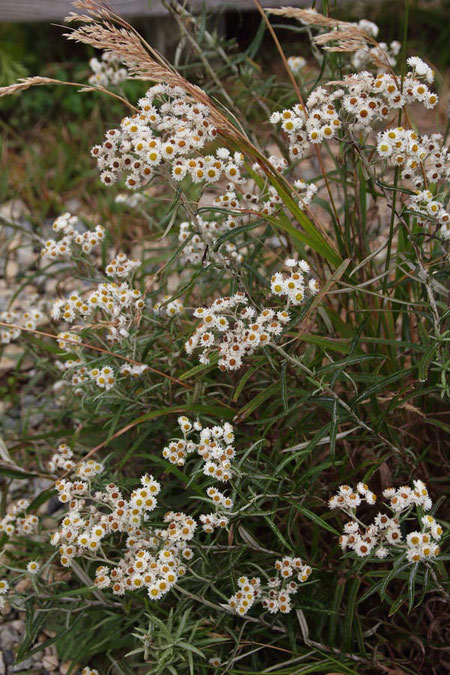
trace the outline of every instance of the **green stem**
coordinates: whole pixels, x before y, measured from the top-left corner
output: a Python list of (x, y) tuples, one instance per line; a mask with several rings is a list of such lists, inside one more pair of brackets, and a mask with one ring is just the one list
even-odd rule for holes
[[(397, 191), (394, 190), (392, 202), (392, 206), (389, 230), (388, 242), (387, 249), (385, 265), (385, 270), (384, 268), (385, 275), (383, 279), (382, 295), (386, 295), (387, 290), (388, 278), (388, 272), (390, 265), (390, 263), (392, 244), (394, 227), (396, 208)], [(399, 169), (400, 168), (396, 167), (394, 177), (394, 188), (398, 188), (397, 187), (399, 175)]]
[[(401, 71), (401, 79), (400, 88), (402, 92), (406, 68), (406, 50), (408, 30), (409, 12), (409, 0), (405, 0), (405, 6), (401, 54), (401, 61), (400, 65)], [(390, 224), (389, 233), (389, 239), (385, 264), (385, 273), (389, 270), (391, 254), (392, 243), (396, 203), (397, 191), (394, 190)], [(385, 295), (386, 293), (388, 281), (388, 275), (386, 274), (383, 281), (382, 294)], [(399, 168), (396, 166), (394, 178), (394, 188), (397, 187), (399, 176)], [(398, 126), (401, 126), (402, 116), (402, 108), (400, 108), (398, 115)]]

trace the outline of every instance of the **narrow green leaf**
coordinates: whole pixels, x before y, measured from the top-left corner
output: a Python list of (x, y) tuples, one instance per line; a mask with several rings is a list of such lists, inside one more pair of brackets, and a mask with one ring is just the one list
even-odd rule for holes
[(409, 605), (408, 614), (413, 610), (415, 593), (415, 583), (419, 565), (420, 564), (416, 563), (412, 565), (408, 581), (408, 595)]
[(428, 374), (428, 369), (432, 358), (434, 353), (438, 347), (439, 343), (437, 341), (427, 349), (421, 358), (418, 365), (418, 377), (420, 382), (426, 382)]
[(316, 524), (320, 527), (335, 535), (339, 537), (340, 533), (319, 516), (303, 506), (290, 499), (285, 499), (290, 503), (301, 513), (310, 520)]
[(238, 411), (234, 420), (237, 424), (241, 422), (259, 407), (271, 396), (276, 393), (279, 389), (279, 384), (275, 383), (262, 391)]
[(357, 596), (361, 581), (359, 578), (352, 578), (349, 583), (349, 589), (348, 600), (345, 614), (343, 636), (343, 649), (346, 651), (352, 651), (351, 644), (352, 646), (353, 622), (354, 622), (357, 604)]
[(393, 375), (386, 377), (381, 377), (380, 382), (367, 389), (355, 399), (352, 401), (353, 405), (354, 405), (363, 401), (375, 394), (381, 391), (385, 391), (389, 386), (400, 379), (406, 378), (416, 369), (412, 367), (411, 368), (405, 369), (395, 373)]

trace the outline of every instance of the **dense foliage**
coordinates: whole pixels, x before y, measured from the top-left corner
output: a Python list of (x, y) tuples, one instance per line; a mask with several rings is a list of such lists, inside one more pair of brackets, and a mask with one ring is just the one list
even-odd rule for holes
[[(261, 26), (250, 45), (241, 52), (176, 3), (170, 3), (183, 39), (171, 67), (128, 23), (89, 0), (82, 0), (70, 24), (69, 39), (101, 50), (66, 88), (58, 88), (60, 101), (93, 97), (82, 120), (49, 131), (38, 126), (18, 153), (16, 124), (8, 126), (9, 175), (3, 177), (5, 193), (21, 199), (21, 212), (1, 210), (5, 284), (1, 294), (0, 336), (7, 375), (2, 382), (4, 426), (0, 448), (3, 483), (1, 599), (5, 618), (16, 611), (27, 618), (15, 662), (22, 663), (54, 644), (68, 672), (156, 673), (440, 673), (446, 664), (442, 646), (447, 593), (444, 495), (449, 475), (445, 444), (449, 368), (446, 287), (450, 217), (445, 207), (449, 168), (446, 120), (432, 68), (408, 46), (408, 1), (401, 41), (378, 42), (378, 27), (369, 20), (347, 22), (331, 18), (324, 2), (323, 13), (291, 8), (261, 14)], [(51, 98), (56, 77), (50, 73), (0, 89), (8, 108), (38, 91)], [(276, 20), (298, 35), (302, 56), (279, 45)], [(274, 40), (277, 66), (259, 66), (264, 32)]]

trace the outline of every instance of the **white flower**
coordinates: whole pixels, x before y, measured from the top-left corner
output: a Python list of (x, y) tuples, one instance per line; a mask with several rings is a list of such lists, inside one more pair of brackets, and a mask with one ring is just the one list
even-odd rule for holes
[(407, 61), (408, 65), (410, 65), (418, 76), (423, 76), (430, 83), (432, 83), (434, 76), (432, 69), (421, 59), (413, 56), (408, 58)]
[(376, 549), (375, 554), (376, 557), (382, 559), (388, 556), (389, 555), (389, 551), (385, 547), (381, 546)]
[(388, 488), (383, 491), (383, 495), (385, 498), (389, 498), (393, 496), (395, 493), (395, 488)]
[(371, 551), (372, 548), (370, 544), (364, 541), (360, 541), (355, 545), (354, 549), (356, 554), (360, 557), (365, 557), (369, 555), (370, 555)]
[(359, 28), (367, 33), (373, 37), (377, 37), (379, 30), (379, 28), (375, 23), (365, 19), (361, 19), (357, 24)]
[(38, 574), (40, 570), (40, 566), (39, 562), (35, 561), (30, 561), (27, 565), (27, 569), (28, 573), (33, 575)]
[(296, 74), (300, 72), (302, 68), (306, 65), (306, 60), (301, 56), (290, 56), (287, 61), (289, 66), (289, 67), (294, 74)]
[(308, 287), (311, 294), (314, 295), (318, 292), (320, 288), (318, 283), (316, 279), (310, 279), (308, 283)]
[(393, 152), (393, 148), (391, 144), (386, 140), (382, 140), (378, 143), (377, 148), (377, 150), (378, 154), (382, 157), (387, 157), (391, 156)]
[(408, 534), (407, 537), (406, 541), (408, 546), (411, 547), (415, 547), (419, 546), (422, 542), (422, 535), (419, 531), (415, 531)]
[(310, 265), (304, 260), (299, 260), (298, 263), (299, 268), (305, 273), (309, 273), (311, 268), (310, 269)]

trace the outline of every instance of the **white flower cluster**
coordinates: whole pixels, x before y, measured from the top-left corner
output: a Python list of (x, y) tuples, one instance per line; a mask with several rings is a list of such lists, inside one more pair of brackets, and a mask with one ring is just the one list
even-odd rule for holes
[(186, 352), (191, 355), (195, 348), (203, 349), (199, 359), (201, 363), (208, 364), (210, 354), (215, 348), (220, 356), (218, 365), (221, 370), (235, 370), (241, 367), (243, 358), (254, 353), (258, 346), (266, 346), (283, 332), (283, 327), (290, 319), (288, 312), (265, 309), (258, 314), (254, 308), (248, 306), (249, 301), (245, 293), (239, 292), (230, 297), (221, 297), (216, 300), (208, 307), (197, 308), (194, 312), (194, 316), (202, 320), (185, 345)]
[(380, 157), (387, 159), (391, 166), (400, 168), (402, 177), (413, 182), (418, 189), (424, 186), (424, 179), (422, 170), (424, 170), (427, 180), (434, 182), (441, 180), (447, 180), (450, 176), (450, 165), (447, 147), (442, 147), (442, 138), (441, 134), (435, 134), (431, 137), (425, 136), (420, 137), (412, 130), (406, 130), (401, 127), (387, 129), (377, 135), (377, 151)]
[(296, 104), (292, 109), (286, 109), (280, 112), (274, 112), (270, 118), (270, 122), (274, 124), (281, 123), (281, 128), (288, 136), (290, 157), (294, 159), (302, 158), (310, 146), (333, 138), (342, 124), (334, 104), (335, 99), (341, 95), (328, 94), (323, 88), (319, 87), (309, 97), (306, 104), (306, 112), (300, 104)]
[[(438, 98), (418, 76), (417, 71), (408, 73), (403, 82), (403, 91), (401, 91), (399, 79), (388, 73), (382, 73), (376, 76), (366, 71), (356, 74), (344, 76), (343, 87), (330, 93), (322, 87), (317, 87), (306, 100), (306, 110), (298, 103), (293, 108), (273, 113), (270, 120), (274, 124), (281, 123), (281, 129), (288, 134), (290, 156), (295, 159), (302, 158), (310, 145), (333, 139), (344, 121), (347, 127), (354, 131), (369, 132), (375, 122), (387, 119), (393, 110), (399, 110), (412, 101), (419, 101), (428, 109), (436, 106)], [(337, 101), (341, 102), (339, 113), (336, 107)]]
[(45, 243), (44, 247), (41, 251), (42, 258), (61, 259), (69, 259), (74, 252), (74, 244), (80, 247), (84, 253), (88, 253), (105, 238), (105, 229), (102, 225), (97, 225), (94, 230), (88, 230), (83, 232), (77, 227), (80, 219), (66, 211), (54, 221), (52, 228), (55, 233), (64, 235), (57, 241), (54, 239), (48, 239)]
[(81, 672), (81, 675), (99, 675), (99, 671), (97, 669), (93, 669), (88, 666), (85, 666)]
[(435, 557), (439, 554), (440, 550), (437, 541), (439, 541), (443, 533), (443, 529), (440, 524), (436, 522), (432, 515), (426, 515), (421, 519), (423, 531), (415, 531), (408, 534), (406, 539), (407, 547), (407, 558), (409, 562), (415, 563)]
[(84, 299), (76, 292), (72, 293), (66, 300), (56, 300), (51, 310), (51, 317), (55, 320), (62, 320), (68, 323), (74, 323), (79, 317), (92, 320), (92, 315), (99, 310), (106, 315), (108, 320), (107, 327), (108, 333), (106, 337), (111, 343), (116, 343), (129, 336), (129, 328), (134, 318), (136, 310), (141, 310), (144, 306), (141, 292), (137, 289), (130, 288), (127, 282), (123, 282), (119, 285), (114, 282), (102, 283)]
[(241, 177), (241, 168), (244, 162), (244, 158), (241, 152), (236, 152), (232, 155), (228, 149), (224, 147), (219, 147), (214, 155), (197, 156), (188, 158), (178, 158), (173, 164), (172, 171), (172, 175), (175, 180), (180, 181), (188, 175), (194, 183), (205, 183), (212, 184), (224, 178), (237, 184), (246, 180)]
[(271, 290), (274, 295), (287, 297), (292, 305), (299, 305), (304, 301), (307, 290), (311, 296), (316, 294), (320, 288), (315, 278), (310, 278), (307, 287), (305, 281), (305, 275), (310, 274), (311, 269), (308, 263), (304, 260), (288, 259), (285, 264), (293, 270), (287, 278), (280, 271), (271, 277)]
[(289, 613), (292, 609), (292, 603), (291, 596), (298, 591), (299, 585), (292, 577), (296, 576), (298, 583), (305, 583), (308, 579), (312, 571), (311, 567), (303, 562), (301, 558), (297, 557), (286, 556), (275, 562), (276, 576), (269, 579), (266, 589), (263, 591), (261, 600), (263, 607), (273, 614), (279, 612), (284, 614)]
[(111, 390), (115, 386), (116, 382), (115, 374), (113, 369), (109, 365), (101, 368), (95, 368), (91, 369), (88, 373), (89, 378), (94, 381), (97, 386), (98, 387), (107, 391)]
[[(207, 244), (213, 247), (219, 236), (237, 226), (237, 221), (235, 217), (229, 216), (222, 220), (206, 220), (197, 214), (195, 222), (184, 221), (180, 224), (179, 239), (180, 243), (189, 239), (189, 242), (184, 246), (181, 260), (190, 264), (198, 264), (202, 262)], [(226, 257), (232, 259), (238, 263), (243, 262), (244, 257), (233, 242), (225, 242), (224, 249), (226, 253)], [(213, 251), (209, 251), (213, 258), (217, 258)], [(220, 197), (214, 203), (219, 203)]]
[(437, 201), (432, 193), (428, 190), (421, 190), (423, 191), (418, 191), (416, 195), (412, 195), (408, 200), (408, 205), (416, 211), (420, 212), (422, 215), (419, 225), (425, 225), (426, 221), (429, 220), (437, 221), (441, 226), (439, 233), (442, 238), (446, 240), (450, 240), (450, 215), (445, 209), (441, 203)]
[[(107, 366), (101, 369), (97, 368), (90, 369), (85, 365), (81, 359), (70, 359), (63, 361), (57, 361), (55, 365), (63, 372), (69, 372), (71, 377), (70, 381), (70, 385), (75, 388), (74, 393), (80, 396), (83, 392), (82, 385), (93, 382), (101, 389), (110, 390), (115, 384), (115, 375), (114, 371), (111, 367)], [(58, 334), (61, 335), (70, 335), (70, 333)]]
[(378, 134), (377, 152), (383, 158), (389, 158), (391, 165), (415, 171), (426, 158), (427, 152), (421, 143), (418, 135), (411, 129), (406, 130), (401, 127), (388, 129)]
[(436, 94), (430, 91), (427, 85), (409, 71), (403, 80), (403, 90), (400, 89), (400, 80), (389, 73), (381, 73), (376, 76), (364, 71), (355, 75), (349, 75), (344, 78), (344, 85), (348, 91), (342, 100), (343, 106), (358, 122), (357, 126), (353, 125), (354, 129), (364, 129), (370, 126), (374, 121), (386, 119), (392, 110), (398, 110), (413, 102), (419, 102), (429, 109), (434, 108), (438, 102), (438, 98)]
[(304, 207), (310, 203), (318, 190), (317, 186), (313, 183), (306, 183), (303, 179), (299, 179), (294, 182), (294, 187), (300, 195), (299, 203), (300, 207)]
[(355, 492), (349, 485), (341, 485), (336, 495), (330, 498), (328, 503), (330, 509), (334, 509), (338, 508), (345, 509), (352, 509), (357, 507), (364, 501), (372, 506), (376, 503), (377, 497), (375, 493), (371, 492), (366, 484), (362, 483), (358, 483), (357, 489)]
[[(18, 325), (32, 330), (36, 329), (37, 325), (44, 320), (44, 314), (39, 309), (36, 308), (25, 311), (21, 313), (14, 311), (6, 311), (0, 312), (0, 320), (5, 323)], [(0, 344), (8, 344), (19, 337), (21, 333), (20, 328), (2, 326), (0, 332)]]
[(269, 579), (266, 587), (261, 587), (261, 581), (259, 577), (249, 579), (245, 576), (238, 579), (239, 591), (229, 599), (228, 604), (231, 609), (241, 616), (246, 614), (257, 600), (272, 614), (279, 612), (286, 614), (292, 610), (292, 596), (298, 591), (299, 585), (292, 577), (296, 576), (299, 583), (306, 583), (312, 571), (311, 567), (306, 564), (298, 557), (286, 556), (275, 562), (276, 576)]
[(147, 184), (159, 167), (170, 170), (174, 179), (180, 181), (188, 174), (194, 182), (215, 182), (223, 176), (235, 182), (240, 181), (240, 167), (245, 159), (238, 151), (233, 155), (225, 148), (219, 148), (214, 155), (201, 156), (200, 150), (218, 134), (211, 120), (209, 106), (193, 101), (182, 88), (159, 84), (150, 88), (144, 97), (137, 102), (141, 112), (122, 120), (120, 129), (107, 130), (105, 143), (93, 147), (91, 153), (97, 160), (102, 182), (106, 185), (111, 185), (117, 181), (122, 174), (128, 174), (125, 182), (128, 189), (137, 189)]
[(183, 434), (184, 438), (171, 441), (167, 446), (165, 446), (162, 452), (163, 457), (171, 463), (178, 466), (184, 466), (188, 454), (193, 453), (197, 448), (197, 444), (192, 440), (188, 440), (188, 436), (194, 431), (200, 432), (203, 428), (200, 422), (197, 421), (193, 423), (185, 416), (178, 417), (178, 424)]
[(221, 528), (225, 528), (228, 526), (229, 520), (227, 516), (223, 514), (219, 513), (211, 513), (207, 514), (201, 514), (199, 519), (202, 524), (202, 528), (204, 532), (208, 534), (213, 533), (215, 529)]
[(139, 193), (120, 193), (116, 196), (114, 201), (118, 204), (122, 204), (132, 209), (138, 207), (142, 205), (146, 202), (146, 198), (143, 194)]
[(342, 551), (351, 550), (359, 557), (367, 557), (371, 554), (380, 559), (400, 553), (405, 553), (408, 561), (413, 562), (433, 558), (440, 552), (436, 541), (442, 536), (442, 528), (431, 515), (422, 517), (422, 532), (413, 531), (404, 540), (401, 530), (401, 523), (406, 517), (411, 507), (420, 507), (427, 511), (431, 509), (432, 503), (425, 485), (421, 480), (413, 480), (413, 487), (403, 486), (397, 489), (389, 488), (383, 491), (383, 496), (390, 501), (388, 505), (392, 512), (392, 516), (379, 512), (370, 526), (366, 526), (355, 517), (355, 509), (364, 501), (370, 505), (376, 504), (376, 495), (363, 483), (358, 483), (356, 491), (347, 485), (340, 485), (338, 493), (329, 500), (329, 508), (334, 509), (339, 508), (353, 518), (345, 524), (343, 533), (339, 541)]
[(0, 579), (0, 611), (4, 608), (6, 601), (6, 595), (9, 589), (9, 585), (7, 580), (5, 579)]
[(209, 487), (207, 490), (207, 495), (214, 503), (218, 507), (222, 507), (230, 510), (233, 506), (233, 501), (228, 497), (227, 497), (221, 492), (214, 487)]
[(76, 463), (73, 459), (73, 452), (69, 446), (63, 443), (58, 446), (56, 453), (54, 453), (48, 463), (48, 467), (49, 471), (54, 472), (58, 469), (74, 472), (75, 476), (81, 480), (74, 482), (63, 479), (56, 481), (55, 486), (58, 492), (58, 498), (61, 503), (70, 503), (73, 496), (77, 494), (84, 494), (88, 486), (82, 481), (90, 480), (104, 471), (104, 465), (96, 460), (90, 459)]
[[(206, 247), (209, 246), (209, 255), (213, 260), (219, 257), (214, 250), (217, 239), (223, 234), (249, 222), (253, 211), (265, 215), (273, 215), (282, 205), (282, 201), (275, 188), (271, 185), (260, 188), (252, 182), (241, 179), (237, 188), (236, 182), (227, 184), (220, 194), (215, 197), (213, 204), (226, 212), (212, 220), (207, 220), (197, 215), (194, 222), (185, 221), (180, 224), (179, 242), (189, 240), (183, 248), (182, 261), (194, 264), (202, 262), (205, 255)], [(220, 251), (221, 256), (239, 263), (243, 262), (244, 256), (234, 242), (226, 241)], [(299, 180), (297, 187), (302, 193), (301, 206), (308, 203), (317, 190), (315, 186), (310, 186)], [(267, 159), (277, 170), (284, 171), (289, 167), (285, 159), (271, 156)], [(256, 162), (251, 169), (262, 176), (262, 168)]]
[(81, 347), (80, 345), (81, 339), (79, 335), (73, 332), (66, 331), (58, 333), (57, 337), (57, 341), (58, 345), (62, 350), (69, 351), (80, 351)]
[[(104, 466), (102, 463), (92, 459), (90, 459), (79, 463), (76, 468), (76, 475), (82, 479), (89, 480), (99, 474), (103, 472)], [(59, 497), (62, 502), (61, 494), (60, 493)]]
[(153, 307), (153, 310), (157, 315), (174, 316), (183, 312), (185, 307), (179, 298), (173, 299), (175, 300), (170, 300), (171, 295), (164, 295), (161, 301), (156, 303)]
[[(267, 194), (258, 196), (248, 193), (244, 195), (244, 199), (248, 202), (249, 206), (257, 210), (264, 215), (273, 215), (282, 205), (282, 200), (274, 186), (268, 186)], [(308, 183), (303, 179), (296, 179), (293, 185), (299, 195), (298, 204), (302, 209), (311, 202), (318, 190), (317, 186), (313, 183)], [(271, 155), (268, 159), (269, 163), (280, 173), (284, 173), (289, 167), (288, 163), (285, 159)], [(259, 164), (255, 163), (252, 167), (252, 170), (261, 175), (265, 174)], [(297, 155), (295, 149), (292, 154), (294, 159)]]
[(114, 276), (120, 278), (131, 276), (137, 268), (141, 266), (142, 262), (132, 259), (128, 259), (125, 253), (118, 253), (108, 264), (105, 269), (105, 273), (109, 276)]
[[(379, 42), (377, 47), (370, 47), (367, 44), (352, 54), (351, 61), (352, 65), (358, 70), (367, 66), (375, 60), (384, 64), (386, 63), (386, 56), (388, 64), (392, 67), (396, 65), (396, 60), (401, 48), (401, 43), (397, 41), (392, 41), (389, 45), (384, 42)], [(379, 28), (375, 23), (365, 19), (362, 19), (357, 23), (352, 24), (365, 32), (372, 37), (376, 38), (379, 32)]]
[(300, 56), (292, 56), (287, 59), (287, 61), (288, 65), (293, 74), (297, 74), (305, 67), (306, 63), (306, 61), (304, 57)]
[(45, 307), (46, 301), (41, 299), (36, 293), (30, 295), (14, 309), (4, 311), (0, 312), (0, 321), (13, 326), (9, 327), (5, 326), (0, 326), (0, 344), (8, 344), (19, 337), (21, 333), (21, 328), (35, 330), (39, 324), (44, 323), (46, 319)]
[[(84, 364), (81, 359), (70, 359), (62, 362), (58, 360), (55, 365), (62, 371), (70, 373), (70, 384), (74, 389), (75, 395), (82, 395), (84, 392), (82, 386), (92, 382), (101, 389), (108, 391), (114, 388), (116, 384), (118, 375), (116, 371), (110, 366), (99, 367), (90, 368)], [(127, 364), (120, 367), (119, 374), (126, 377), (130, 377), (135, 379), (139, 377), (150, 369), (144, 364)], [(59, 334), (67, 338), (69, 333)]]
[(369, 20), (363, 18), (357, 22), (352, 22), (352, 25), (354, 25), (361, 30), (365, 31), (369, 36), (376, 38), (379, 32), (379, 28), (377, 24)]
[(38, 517), (32, 514), (26, 514), (26, 511), (30, 505), (29, 501), (25, 499), (21, 499), (10, 505), (6, 514), (0, 521), (0, 534), (5, 534), (9, 537), (16, 535), (22, 536), (26, 536), (37, 532), (39, 521)]
[(249, 579), (248, 577), (242, 576), (237, 581), (239, 589), (228, 601), (228, 605), (233, 611), (242, 616), (246, 614), (251, 608), (257, 599), (259, 599), (261, 594), (261, 580), (257, 577)]
[(71, 471), (75, 469), (76, 463), (72, 458), (73, 456), (73, 452), (67, 444), (63, 443), (58, 446), (56, 453), (55, 451), (50, 460), (48, 461), (47, 466), (49, 472), (54, 473), (58, 469), (66, 471)]
[(430, 510), (432, 506), (432, 502), (425, 484), (420, 480), (413, 480), (413, 488), (407, 486), (403, 486), (397, 489), (393, 488), (388, 488), (383, 491), (383, 496), (389, 500), (389, 507), (397, 513), (405, 510), (413, 506), (420, 506), (426, 511)]
[[(4, 326), (0, 326), (0, 344), (8, 344), (16, 339), (20, 336), (21, 332), (20, 328), (12, 327), (11, 328)], [(20, 320), (19, 314), (14, 311), (2, 311), (0, 314), (0, 321), (9, 324), (13, 324), (18, 325)], [(33, 328), (37, 327), (35, 325)]]
[(104, 51), (100, 60), (94, 57), (90, 59), (89, 64), (93, 74), (88, 78), (89, 84), (95, 85), (99, 85), (107, 88), (109, 85), (116, 86), (122, 83), (128, 76), (128, 71), (122, 64), (120, 57), (115, 53), (111, 51)]
[(419, 57), (413, 57), (408, 57), (407, 61), (408, 65), (410, 65), (412, 69), (412, 75), (420, 78), (424, 78), (427, 83), (431, 84), (434, 79), (434, 73), (432, 69)]
[[(167, 593), (186, 571), (184, 561), (192, 558), (193, 553), (187, 544), (193, 537), (196, 527), (195, 520), (182, 513), (167, 512), (163, 518), (165, 528), (152, 528), (147, 525), (151, 512), (156, 508), (160, 485), (151, 475), (144, 475), (141, 479), (141, 486), (133, 491), (127, 501), (117, 486), (110, 482), (103, 491), (90, 492), (85, 474), (81, 480), (73, 482), (62, 480), (56, 483), (60, 501), (70, 502), (70, 509), (62, 521), (60, 529), (52, 536), (52, 544), (59, 547), (62, 565), (69, 566), (75, 557), (87, 557), (111, 543), (109, 555), (115, 558), (110, 567), (103, 565), (96, 569), (95, 584), (100, 588), (111, 588), (114, 594), (123, 595), (125, 591), (146, 589), (150, 599), (157, 600)], [(115, 534), (126, 536), (125, 551), (119, 550), (111, 540)]]
[[(197, 452), (204, 460), (203, 471), (205, 476), (221, 482), (228, 482), (233, 475), (232, 462), (235, 456), (234, 441), (234, 433), (232, 425), (226, 422), (221, 426), (203, 428), (199, 421), (192, 423), (187, 416), (180, 416), (177, 421), (185, 438), (172, 440), (162, 451), (163, 457), (173, 464), (180, 466), (184, 465), (188, 455)], [(200, 519), (203, 529), (206, 533), (212, 533), (215, 528), (225, 528), (228, 524), (228, 518), (224, 510), (230, 510), (233, 506), (233, 501), (214, 487), (209, 487), (206, 492), (216, 508), (216, 513), (204, 514), (200, 515)], [(200, 433), (198, 443), (188, 438), (194, 431)]]
[[(229, 481), (232, 475), (231, 466), (231, 461), (236, 454), (233, 446), (234, 438), (233, 428), (229, 422), (224, 422), (223, 426), (207, 427), (203, 428), (200, 422), (191, 422), (187, 416), (183, 415), (177, 419), (184, 438), (173, 441), (163, 449), (162, 456), (172, 464), (179, 466), (184, 466), (187, 455), (195, 451), (202, 457), (204, 462), (203, 473), (211, 478), (224, 482)], [(187, 438), (194, 431), (201, 432), (198, 444)]]
[(144, 364), (138, 365), (126, 364), (122, 366), (119, 371), (121, 375), (134, 377), (132, 378), (137, 378), (149, 370), (148, 366)]
[[(203, 429), (200, 433), (200, 442), (197, 447), (197, 451), (204, 461), (203, 473), (207, 476), (221, 482), (227, 482), (231, 479), (233, 472), (231, 463), (235, 456), (233, 426), (226, 422), (221, 426)], [(229, 519), (223, 509), (230, 510), (233, 506), (233, 501), (214, 487), (209, 487), (206, 494), (212, 501), (217, 510), (213, 513), (199, 515), (203, 530), (207, 533), (211, 533), (217, 528), (224, 528), (228, 525)]]

